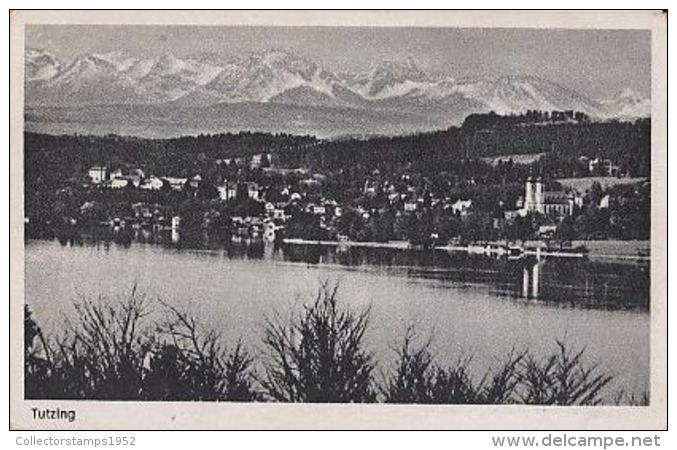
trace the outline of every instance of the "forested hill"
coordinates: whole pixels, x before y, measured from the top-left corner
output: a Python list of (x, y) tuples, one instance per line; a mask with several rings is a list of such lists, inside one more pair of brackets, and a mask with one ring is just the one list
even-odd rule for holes
[(31, 175), (30, 169), (34, 167), (34, 174), (40, 174), (42, 178), (57, 177), (61, 178), (80, 177), (92, 165), (102, 164), (113, 168), (123, 166), (139, 167), (153, 174), (164, 175), (187, 176), (201, 173), (217, 159), (244, 157), (267, 152), (277, 153), (291, 148), (299, 151), (316, 146), (321, 142), (314, 137), (277, 134), (243, 132), (235, 134), (227, 133), (223, 134), (190, 136), (167, 139), (154, 139), (109, 135), (105, 136), (83, 135), (47, 135), (26, 132), (24, 141), (27, 177)]
[(609, 158), (621, 166), (621, 172), (629, 171), (644, 175), (650, 172), (651, 142), (651, 119), (643, 119), (632, 122), (591, 122), (585, 115), (571, 111), (548, 114), (536, 111), (521, 116), (473, 115), (468, 117), (461, 128), (458, 144), (462, 154), (470, 157), (477, 156), (490, 156), (552, 152), (564, 157), (577, 157), (581, 156)]
[(608, 158), (618, 165), (621, 172), (634, 176), (646, 176), (650, 174), (651, 151), (651, 119), (643, 119), (632, 122), (592, 122), (583, 115), (572, 112), (543, 116), (538, 111), (521, 116), (500, 116), (493, 114), (473, 115), (468, 117), (461, 127), (453, 127), (443, 131), (396, 137), (378, 137), (367, 139), (356, 139), (323, 143), (301, 152), (285, 153), (285, 160), (325, 169), (344, 167), (349, 170), (364, 169), (395, 170), (403, 165), (411, 164), (431, 170), (439, 170), (461, 159), (475, 159), (492, 156), (543, 153), (551, 153), (558, 158), (573, 160), (582, 156)]
[(28, 179), (31, 175), (62, 178), (81, 176), (87, 166), (98, 164), (110, 166), (133, 165), (160, 175), (185, 176), (201, 172), (216, 159), (248, 156), (259, 153), (274, 153), (276, 165), (291, 167), (303, 166), (326, 171), (345, 170), (349, 172), (367, 170), (397, 171), (409, 167), (437, 171), (461, 159), (474, 159), (489, 156), (553, 152), (556, 157), (572, 159), (582, 156), (610, 158), (624, 173), (634, 176), (650, 175), (651, 143), (650, 118), (631, 122), (592, 122), (581, 116), (538, 116), (531, 113), (522, 116), (500, 116), (493, 114), (469, 116), (461, 127), (453, 127), (446, 130), (396, 137), (353, 138), (333, 141), (321, 140), (308, 136), (243, 132), (235, 134), (204, 135), (167, 139), (148, 139), (114, 136), (56, 136), (25, 133), (25, 154)]

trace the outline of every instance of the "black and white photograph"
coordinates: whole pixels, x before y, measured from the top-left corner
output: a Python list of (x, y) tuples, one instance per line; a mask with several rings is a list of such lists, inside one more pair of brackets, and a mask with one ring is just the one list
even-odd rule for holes
[[(584, 426), (585, 413), (596, 417), (593, 428), (663, 427), (666, 422), (666, 229), (665, 68), (655, 65), (668, 20), (661, 12), (587, 12), (580, 27), (556, 25), (566, 12), (525, 12), (523, 17), (500, 14), (439, 12), (438, 20), (406, 22), (407, 14), (363, 13), (316, 13), (305, 23), (302, 12), (279, 14), (279, 21), (237, 22), (237, 13), (197, 13), (173, 24), (161, 11), (104, 20), (85, 11), (62, 13), (53, 11), (32, 20), (30, 12), (18, 13), (12, 46), (13, 118), (12, 149), (15, 260), (12, 300), (12, 420), (23, 428), (236, 428), (251, 419), (262, 428), (456, 428), (455, 417), (467, 428), (504, 427), (481, 419), (500, 412), (508, 428), (537, 426), (525, 419), (563, 415), (548, 428)], [(110, 418), (81, 413), (110, 404)], [(322, 422), (324, 412), (307, 404), (315, 404), (346, 423)], [(302, 404), (291, 410), (275, 409), (286, 403)], [(218, 422), (221, 413), (241, 422)], [(201, 408), (211, 415), (201, 423)]]

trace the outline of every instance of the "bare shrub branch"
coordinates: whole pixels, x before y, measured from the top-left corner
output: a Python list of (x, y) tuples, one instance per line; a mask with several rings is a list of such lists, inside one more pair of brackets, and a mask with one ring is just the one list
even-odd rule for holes
[(264, 340), (268, 358), (265, 364), (265, 376), (260, 382), (271, 398), (278, 401), (295, 402), (375, 402), (372, 373), (374, 368), (371, 354), (364, 349), (363, 339), (368, 324), (369, 308), (359, 313), (340, 309), (337, 304), (338, 285), (331, 286), (325, 281), (321, 285), (312, 304), (305, 305), (302, 313), (286, 322), (277, 313), (266, 319), (266, 330)]

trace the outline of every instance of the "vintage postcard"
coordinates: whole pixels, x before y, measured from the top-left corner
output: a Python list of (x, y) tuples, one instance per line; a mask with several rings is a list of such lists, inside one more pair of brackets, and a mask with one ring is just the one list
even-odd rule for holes
[(667, 12), (647, 11), (15, 11), (11, 12), (11, 429), (665, 429), (667, 425), (667, 131)]

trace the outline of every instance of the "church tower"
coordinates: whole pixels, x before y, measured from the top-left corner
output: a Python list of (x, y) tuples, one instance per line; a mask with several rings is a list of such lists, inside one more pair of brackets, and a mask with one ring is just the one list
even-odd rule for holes
[(524, 208), (526, 212), (530, 212), (534, 211), (535, 207), (535, 199), (533, 187), (533, 180), (530, 176), (526, 182)]
[(535, 179), (531, 177), (529, 177), (526, 182), (525, 188), (524, 207), (524, 211), (527, 213), (534, 212), (538, 212), (542, 214), (545, 212), (545, 200), (543, 188), (543, 183), (540, 177)]
[(538, 178), (535, 182), (534, 190), (535, 192), (534, 194), (535, 210), (542, 214), (545, 212), (544, 203), (543, 183), (541, 178)]

